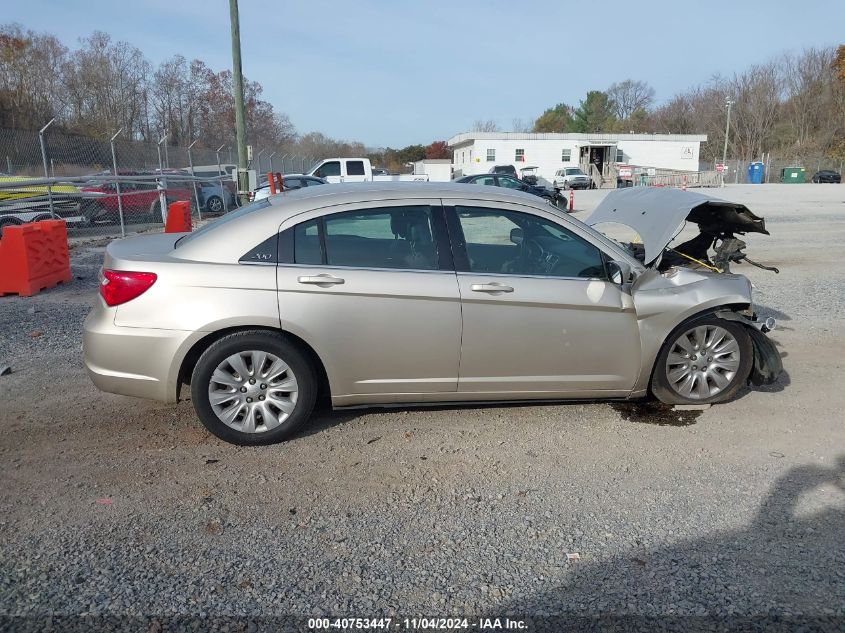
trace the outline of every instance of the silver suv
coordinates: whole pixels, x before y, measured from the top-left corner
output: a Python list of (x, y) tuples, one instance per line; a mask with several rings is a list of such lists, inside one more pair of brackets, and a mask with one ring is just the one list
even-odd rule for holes
[(670, 275), (644, 265), (623, 247), (530, 194), (477, 185), (426, 183), (357, 184), (301, 188), (252, 203), (191, 233), (146, 235), (115, 241), (107, 247), (99, 298), (84, 325), (84, 360), (94, 384), (106, 391), (175, 403), (187, 384), (199, 419), (216, 436), (238, 444), (264, 444), (287, 439), (306, 423), (320, 394), (337, 407), (379, 404), (591, 398), (641, 398), (651, 391), (666, 402), (715, 402), (728, 399), (747, 382), (752, 368), (775, 348), (740, 311), (751, 304), (751, 286), (745, 277), (674, 269)]

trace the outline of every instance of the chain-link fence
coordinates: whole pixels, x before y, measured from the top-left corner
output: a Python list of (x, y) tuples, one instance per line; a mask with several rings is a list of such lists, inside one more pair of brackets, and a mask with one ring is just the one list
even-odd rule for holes
[[(166, 136), (155, 143), (126, 139), (118, 129), (112, 137), (98, 138), (51, 130), (49, 124), (40, 130), (0, 129), (0, 211), (0, 227), (54, 217), (65, 218), (70, 235), (109, 234), (125, 234), (127, 230), (146, 229), (164, 225), (169, 202), (188, 199), (195, 217), (226, 213), (239, 205), (237, 186), (231, 174), (236, 167), (236, 152), (231, 144), (212, 149), (194, 143), (187, 147), (170, 145)], [(259, 184), (266, 179), (266, 172), (299, 173), (306, 170), (314, 162), (311, 158), (261, 149), (256, 149), (250, 167), (257, 171)]]
[[(739, 184), (751, 182), (749, 178), (749, 165), (753, 162), (759, 162), (763, 163), (761, 178), (761, 183), (780, 183), (786, 181), (793, 183), (797, 181), (792, 175), (796, 169), (803, 169), (803, 180), (797, 182), (811, 182), (815, 174), (824, 171), (832, 171), (841, 175), (845, 166), (845, 161), (838, 160), (822, 157), (799, 159), (791, 159), (767, 155), (756, 161), (752, 161), (737, 159), (730, 159), (726, 161), (723, 173), (724, 182), (728, 184)], [(702, 163), (701, 169), (715, 169), (715, 163)]]

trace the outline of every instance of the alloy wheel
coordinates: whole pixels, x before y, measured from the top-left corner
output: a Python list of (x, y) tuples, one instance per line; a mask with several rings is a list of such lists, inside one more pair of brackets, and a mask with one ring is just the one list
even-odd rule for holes
[(280, 358), (270, 353), (258, 350), (249, 350), (232, 354), (218, 364), (211, 376), (208, 389), (209, 402), (216, 416), (230, 428), (245, 433), (263, 433), (278, 427), (292, 414), (296, 406), (298, 394), (297, 379), (290, 367)]
[(679, 336), (672, 345), (666, 360), (665, 370), (669, 385), (676, 393), (688, 399), (702, 400), (718, 395), (730, 386), (740, 366), (741, 356), (740, 346), (734, 336), (727, 329), (713, 325), (702, 325), (691, 328)]

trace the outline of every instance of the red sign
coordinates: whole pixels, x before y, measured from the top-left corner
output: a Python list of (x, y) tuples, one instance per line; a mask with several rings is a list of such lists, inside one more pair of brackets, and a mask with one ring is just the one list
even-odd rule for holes
[(715, 167), (717, 172), (721, 173), (722, 172), (724, 171), (725, 167), (725, 165), (721, 163), (717, 163)]

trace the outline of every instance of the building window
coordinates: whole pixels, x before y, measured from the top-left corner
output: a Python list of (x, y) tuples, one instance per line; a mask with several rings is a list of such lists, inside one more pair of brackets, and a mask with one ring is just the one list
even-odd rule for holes
[(486, 158), (487, 162), (495, 162), (495, 156), (496, 152), (495, 149), (487, 149), (487, 153)]
[(620, 163), (624, 162), (624, 158), (623, 151), (617, 147), (616, 151), (616, 155), (615, 162)]
[(515, 161), (518, 162), (525, 162), (524, 149), (516, 149), (515, 152)]
[(570, 162), (571, 158), (571, 149), (563, 149), (561, 155), (561, 161), (564, 162)]

